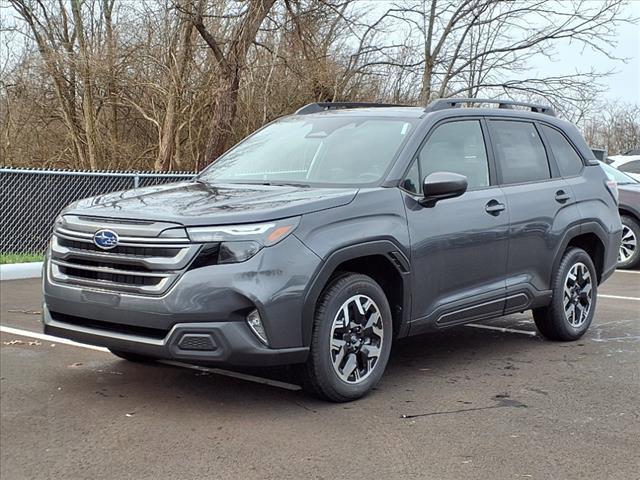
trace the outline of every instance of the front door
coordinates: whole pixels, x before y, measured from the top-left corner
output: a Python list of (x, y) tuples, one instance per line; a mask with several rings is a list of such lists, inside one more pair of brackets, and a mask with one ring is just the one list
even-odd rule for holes
[[(403, 184), (408, 225), (411, 238), (412, 284), (412, 334), (438, 327), (500, 315), (504, 308), (509, 218), (504, 193), (496, 184), (485, 142), (485, 131), (479, 117), (441, 123), (431, 130)], [(441, 201), (431, 208), (419, 204), (421, 179), (436, 171), (454, 172), (467, 176), (469, 190), (460, 197)]]

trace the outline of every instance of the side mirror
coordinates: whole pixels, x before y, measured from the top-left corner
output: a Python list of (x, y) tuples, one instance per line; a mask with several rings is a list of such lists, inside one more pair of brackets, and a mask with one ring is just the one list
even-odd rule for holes
[(434, 172), (424, 178), (423, 185), (423, 192), (424, 198), (419, 201), (423, 206), (432, 207), (440, 200), (457, 197), (466, 192), (468, 185), (467, 178), (462, 175), (450, 172)]

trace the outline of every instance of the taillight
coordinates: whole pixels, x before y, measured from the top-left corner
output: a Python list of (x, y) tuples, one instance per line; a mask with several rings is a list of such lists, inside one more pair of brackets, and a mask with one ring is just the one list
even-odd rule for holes
[(617, 183), (615, 180), (610, 179), (606, 181), (606, 184), (607, 188), (617, 204), (618, 204), (619, 198), (619, 193)]

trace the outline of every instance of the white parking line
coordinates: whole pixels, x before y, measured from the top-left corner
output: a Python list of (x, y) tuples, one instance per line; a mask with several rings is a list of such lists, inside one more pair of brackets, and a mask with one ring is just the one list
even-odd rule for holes
[(465, 326), (477, 328), (497, 331), (505, 333), (517, 333), (526, 335), (531, 336), (535, 336), (538, 334), (532, 331), (522, 330), (500, 327), (493, 326), (480, 324), (469, 323)]
[(44, 334), (0, 325), (0, 332), (7, 333), (15, 335), (22, 336), (48, 341), (54, 343), (64, 344), (94, 350), (110, 353), (107, 348), (90, 345), (81, 343), (66, 339)]
[[(159, 363), (211, 373), (261, 384), (267, 385), (294, 391), (300, 390), (301, 386), (297, 385), (238, 372), (230, 371), (222, 369), (205, 367), (187, 364), (180, 362), (165, 360), (161, 360)], [(110, 353), (107, 348), (85, 344), (62, 338), (21, 329), (0, 325), (0, 332), (47, 341), (54, 343), (69, 345), (77, 347)]]
[(636, 274), (640, 274), (640, 270), (630, 270), (616, 269), (615, 272), (618, 273), (623, 273)]
[(622, 300), (635, 301), (640, 301), (640, 297), (633, 297), (621, 296), (602, 294), (598, 294), (599, 299), (600, 298), (605, 298)]

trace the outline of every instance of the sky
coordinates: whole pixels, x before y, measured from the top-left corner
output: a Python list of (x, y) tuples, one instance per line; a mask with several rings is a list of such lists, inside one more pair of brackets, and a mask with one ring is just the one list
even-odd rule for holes
[[(608, 100), (640, 104), (640, 23), (620, 25), (618, 29), (617, 47), (615, 49), (615, 56), (628, 59), (626, 63), (609, 59), (600, 53), (588, 50), (582, 51), (574, 46), (567, 44), (558, 45), (555, 61), (551, 62), (543, 57), (537, 57), (533, 69), (545, 72), (545, 76), (551, 73), (566, 73), (588, 69), (592, 66), (601, 71), (613, 70), (615, 73), (608, 77), (604, 78), (602, 82), (609, 90), (604, 94)], [(640, 18), (640, 0), (631, 0), (627, 7), (627, 12), (630, 16)]]

